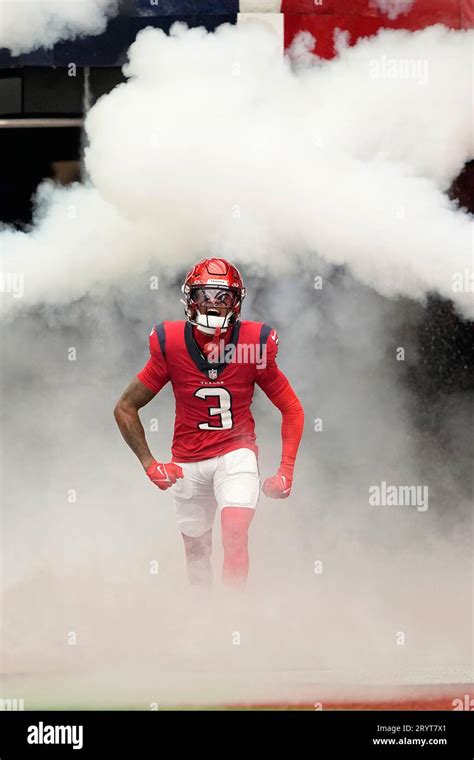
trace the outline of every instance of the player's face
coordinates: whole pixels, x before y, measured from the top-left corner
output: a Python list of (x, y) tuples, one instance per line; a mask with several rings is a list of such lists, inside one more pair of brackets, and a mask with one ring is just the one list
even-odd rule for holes
[(236, 298), (235, 293), (227, 289), (211, 288), (196, 288), (193, 292), (193, 299), (197, 305), (198, 310), (202, 314), (214, 314), (220, 316), (225, 316), (235, 303)]

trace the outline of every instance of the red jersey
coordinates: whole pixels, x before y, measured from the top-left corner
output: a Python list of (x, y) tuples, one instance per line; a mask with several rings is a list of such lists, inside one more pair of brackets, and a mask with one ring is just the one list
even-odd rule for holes
[(218, 356), (211, 363), (201, 350), (202, 335), (196, 340), (191, 322), (183, 321), (165, 321), (154, 327), (150, 335), (150, 359), (137, 377), (150, 390), (157, 393), (167, 382), (171, 382), (176, 402), (176, 414), (171, 458), (176, 462), (197, 461), (221, 455), (241, 447), (250, 448), (258, 454), (254, 419), (250, 409), (256, 383), (271, 398), (281, 398), (281, 394), (290, 388), (288, 380), (280, 371), (275, 361), (278, 349), (277, 332), (264, 323), (240, 320), (226, 330), (226, 339), (220, 341)]

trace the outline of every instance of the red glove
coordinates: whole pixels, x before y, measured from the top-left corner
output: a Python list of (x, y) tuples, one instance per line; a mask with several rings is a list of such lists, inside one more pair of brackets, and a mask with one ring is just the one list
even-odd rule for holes
[(166, 490), (176, 482), (178, 478), (183, 478), (183, 471), (181, 467), (173, 462), (166, 463), (160, 463), (155, 460), (153, 460), (152, 464), (147, 468), (146, 473), (152, 482), (162, 490)]
[(279, 469), (277, 475), (265, 479), (262, 489), (264, 494), (268, 497), (278, 499), (282, 499), (287, 498), (290, 494), (292, 486), (292, 476)]

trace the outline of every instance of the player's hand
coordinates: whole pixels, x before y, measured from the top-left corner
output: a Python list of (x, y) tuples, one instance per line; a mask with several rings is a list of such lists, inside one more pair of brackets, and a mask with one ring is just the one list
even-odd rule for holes
[(285, 499), (290, 495), (292, 484), (292, 479), (288, 474), (284, 474), (279, 471), (276, 475), (265, 479), (262, 489), (266, 497), (277, 499)]
[(146, 470), (146, 474), (155, 485), (162, 490), (165, 490), (171, 487), (179, 478), (183, 478), (183, 471), (181, 467), (173, 462), (165, 463), (160, 463), (155, 460), (152, 463)]

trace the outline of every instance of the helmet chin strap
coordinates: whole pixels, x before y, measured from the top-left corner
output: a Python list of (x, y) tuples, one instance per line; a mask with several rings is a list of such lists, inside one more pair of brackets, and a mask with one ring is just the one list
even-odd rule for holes
[[(209, 356), (210, 353), (218, 351), (221, 333), (226, 331), (228, 326), (228, 321), (229, 315), (227, 315), (223, 318), (219, 317), (198, 314), (196, 321), (197, 329), (212, 336), (211, 340), (204, 345), (203, 350), (205, 356)], [(210, 320), (222, 323), (214, 326), (203, 325), (200, 321), (199, 317), (205, 317), (207, 324)]]
[(202, 314), (198, 313), (195, 318), (195, 323), (200, 330), (209, 334), (213, 334), (217, 327), (224, 331), (228, 326), (228, 320), (231, 314), (228, 314), (224, 317), (213, 315)]
[(217, 329), (224, 331), (224, 333), (227, 328), (228, 327), (208, 327), (201, 324), (197, 322), (194, 322), (194, 323), (199, 331), (210, 335), (214, 335)]

